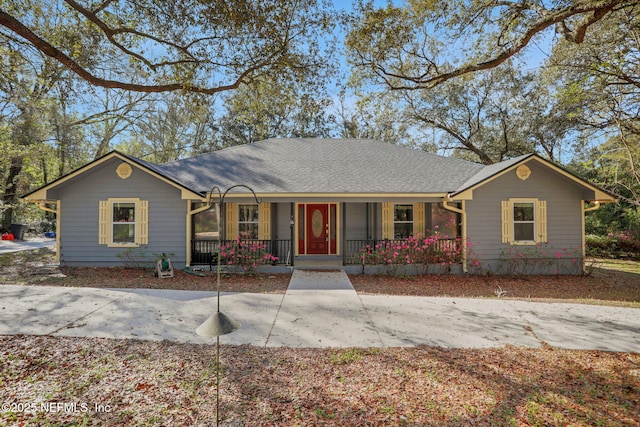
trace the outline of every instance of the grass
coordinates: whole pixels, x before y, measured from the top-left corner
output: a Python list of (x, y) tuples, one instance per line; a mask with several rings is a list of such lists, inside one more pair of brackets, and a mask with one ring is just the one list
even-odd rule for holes
[(606, 259), (598, 259), (594, 261), (594, 267), (603, 270), (614, 271), (636, 275), (640, 278), (640, 263), (636, 260), (628, 260)]

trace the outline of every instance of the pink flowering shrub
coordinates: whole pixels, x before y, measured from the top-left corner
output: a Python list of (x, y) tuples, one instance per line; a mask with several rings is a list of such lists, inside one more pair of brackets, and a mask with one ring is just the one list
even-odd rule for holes
[(388, 273), (395, 273), (401, 265), (413, 265), (424, 270), (430, 265), (440, 265), (444, 270), (448, 270), (450, 266), (460, 262), (462, 248), (461, 239), (450, 239), (437, 235), (425, 236), (418, 234), (402, 240), (387, 240), (378, 242), (373, 245), (367, 245), (361, 249), (359, 256), (362, 265), (380, 265), (387, 266)]
[(502, 252), (501, 257), (501, 264), (498, 272), (513, 275), (546, 274), (562, 275), (567, 274), (581, 274), (583, 269), (583, 263), (582, 252), (580, 248), (570, 247), (557, 247), (549, 243), (539, 243), (532, 246), (511, 246)]
[(591, 235), (587, 235), (585, 240), (587, 256), (601, 258), (612, 258), (635, 259), (640, 259), (640, 239), (635, 234), (628, 230), (623, 231), (611, 232), (603, 236)]
[(270, 265), (276, 262), (278, 258), (274, 256), (267, 251), (267, 244), (256, 240), (243, 240), (240, 236), (236, 240), (227, 242), (222, 245), (220, 252), (220, 261), (233, 271), (254, 274), (259, 265)]

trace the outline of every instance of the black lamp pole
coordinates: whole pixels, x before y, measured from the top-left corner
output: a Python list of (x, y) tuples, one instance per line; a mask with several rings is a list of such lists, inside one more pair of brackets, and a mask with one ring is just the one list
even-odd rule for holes
[(216, 279), (217, 301), (217, 311), (196, 329), (196, 333), (201, 336), (210, 337), (216, 337), (216, 425), (219, 425), (220, 418), (219, 415), (219, 391), (220, 373), (219, 360), (220, 352), (219, 348), (220, 344), (219, 340), (221, 335), (225, 335), (231, 333), (240, 328), (241, 324), (220, 311), (220, 292), (221, 270), (221, 256), (220, 256), (222, 244), (221, 233), (224, 223), (221, 213), (225, 198), (229, 191), (235, 188), (242, 187), (249, 190), (258, 204), (261, 204), (252, 188), (243, 184), (240, 184), (229, 187), (223, 194), (218, 186), (213, 186), (209, 193), (208, 200), (209, 207), (213, 206), (213, 199), (214, 191), (217, 191), (219, 207), (218, 224), (218, 249)]

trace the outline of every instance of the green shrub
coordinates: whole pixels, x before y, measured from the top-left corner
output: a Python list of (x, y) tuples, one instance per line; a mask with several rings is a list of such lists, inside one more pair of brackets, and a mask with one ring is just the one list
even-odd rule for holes
[(597, 235), (587, 235), (585, 239), (586, 251), (586, 255), (590, 257), (603, 258), (612, 258), (617, 259), (621, 258), (640, 259), (640, 240), (627, 230), (623, 232), (609, 233), (605, 236)]

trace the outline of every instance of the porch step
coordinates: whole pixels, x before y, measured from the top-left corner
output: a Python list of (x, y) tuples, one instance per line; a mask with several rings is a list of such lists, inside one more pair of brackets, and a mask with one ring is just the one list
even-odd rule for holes
[(332, 271), (324, 271), (294, 270), (287, 290), (287, 294), (291, 291), (346, 290), (356, 292), (348, 277), (344, 271), (335, 269)]
[(325, 257), (296, 257), (294, 261), (294, 270), (343, 270), (343, 262), (341, 257)]

